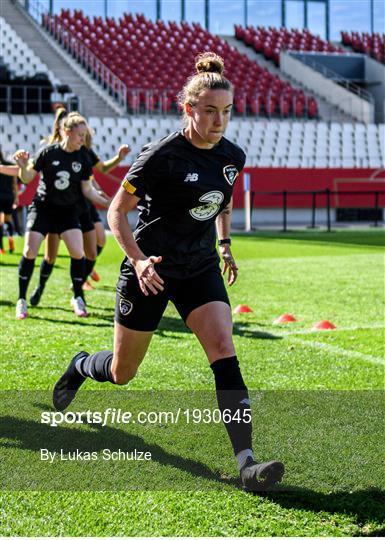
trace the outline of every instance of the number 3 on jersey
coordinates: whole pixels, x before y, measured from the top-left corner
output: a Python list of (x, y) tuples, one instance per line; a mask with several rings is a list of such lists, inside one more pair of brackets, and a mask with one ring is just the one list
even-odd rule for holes
[(70, 183), (70, 173), (66, 171), (58, 171), (56, 177), (57, 175), (57, 177), (54, 183), (55, 188), (59, 190), (63, 190), (67, 189)]
[(219, 191), (212, 191), (205, 194), (199, 198), (199, 202), (206, 203), (189, 211), (191, 216), (195, 219), (203, 221), (209, 219), (218, 213), (220, 206), (224, 199), (223, 193)]

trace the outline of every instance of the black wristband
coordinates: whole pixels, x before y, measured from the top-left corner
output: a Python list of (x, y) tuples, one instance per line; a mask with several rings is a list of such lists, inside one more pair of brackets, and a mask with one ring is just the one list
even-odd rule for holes
[(227, 239), (220, 239), (218, 240), (218, 244), (219, 246), (226, 245), (231, 245), (231, 239), (229, 238), (225, 238)]

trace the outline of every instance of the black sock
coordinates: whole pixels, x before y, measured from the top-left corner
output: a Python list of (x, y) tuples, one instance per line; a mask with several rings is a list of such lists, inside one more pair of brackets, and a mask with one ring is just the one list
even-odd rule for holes
[(4, 225), (2, 224), (0, 224), (0, 249), (3, 249), (3, 239), (4, 229)]
[(34, 268), (35, 263), (35, 259), (28, 259), (23, 256), (22, 257), (19, 264), (19, 299), (26, 299), (27, 290)]
[(227, 409), (227, 416), (232, 419), (228, 422), (225, 414), (225, 426), (229, 436), (235, 455), (241, 451), (247, 449), (252, 449), (252, 430), (250, 404), (247, 388), (243, 380), (236, 355), (232, 357), (220, 359), (211, 364), (211, 368), (214, 374), (215, 379), (217, 399), (219, 408), (222, 413)]
[(7, 227), (7, 233), (8, 237), (12, 237), (14, 234), (14, 228), (12, 223), (10, 222), (12, 221), (6, 221), (5, 224)]
[(82, 288), (84, 272), (84, 258), (79, 259), (75, 259), (71, 257), (70, 272), (73, 288), (74, 297), (76, 298), (79, 297), (84, 298)]
[(12, 212), (12, 218), (14, 223), (15, 229), (18, 235), (21, 236), (22, 231), (21, 230), (18, 218), (17, 209), (14, 209)]
[(48, 263), (44, 258), (40, 266), (39, 287), (42, 291), (44, 289), (45, 285), (51, 274), (54, 266), (55, 265)]
[(108, 350), (104, 350), (106, 351), (101, 351), (94, 354), (90, 355), (81, 361), (76, 367), (76, 368), (81, 375), (85, 377), (89, 377), (99, 382), (104, 382), (108, 381), (114, 383), (111, 373), (111, 364), (113, 356), (113, 352)]
[(99, 256), (102, 251), (104, 246), (101, 246), (97, 245), (97, 256)]
[(96, 258), (95, 260), (91, 260), (87, 258), (85, 260), (85, 266), (84, 264), (85, 270), (84, 277), (84, 281), (86, 281), (88, 277), (91, 273), (95, 265), (96, 261)]

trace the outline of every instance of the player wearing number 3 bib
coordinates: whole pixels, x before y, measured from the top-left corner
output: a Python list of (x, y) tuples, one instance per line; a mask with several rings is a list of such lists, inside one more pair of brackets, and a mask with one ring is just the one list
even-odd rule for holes
[[(114, 384), (125, 384), (135, 376), (166, 307), (171, 299), (185, 323), (197, 337), (205, 352), (214, 375), (219, 409), (230, 418), (225, 424), (237, 460), (243, 488), (252, 492), (271, 487), (283, 477), (284, 465), (277, 461), (258, 463), (253, 458), (251, 421), (247, 418), (250, 407), (248, 392), (242, 377), (232, 338), (232, 320), (229, 300), (220, 269), (220, 260), (216, 247), (216, 238), (230, 285), (237, 279), (237, 267), (231, 253), (230, 230), (233, 186), (246, 161), (244, 151), (223, 136), (229, 121), (233, 100), (233, 86), (223, 75), (223, 59), (212, 53), (203, 53), (196, 60), (197, 75), (190, 77), (180, 95), (180, 102), (185, 114), (185, 128), (145, 147), (131, 168), (111, 204), (108, 216), (110, 227), (126, 256), (121, 266), (116, 295), (114, 351), (103, 351), (93, 354), (81, 352), (74, 357), (54, 388), (53, 403), (58, 410), (66, 409), (87, 376), (99, 382), (109, 381)], [(125, 215), (136, 206), (139, 210), (139, 220), (133, 233)]]
[(91, 183), (92, 166), (86, 153), (81, 151), (88, 129), (85, 119), (78, 114), (73, 114), (71, 118), (67, 118), (63, 124), (63, 138), (61, 143), (51, 145), (41, 150), (30, 164), (27, 151), (18, 150), (13, 157), (19, 166), (19, 176), (24, 183), (29, 183), (39, 171), (41, 174), (36, 194), (28, 210), (24, 250), (19, 266), (19, 297), (16, 307), (16, 319), (24, 319), (28, 316), (26, 298), (27, 290), (33, 271), (36, 257), (44, 237), (50, 232), (56, 232), (64, 241), (71, 258), (70, 272), (74, 291), (74, 296), (71, 301), (75, 314), (82, 317), (87, 316), (82, 289), (84, 270), (83, 241), (79, 220), (79, 203), (82, 199), (82, 194), (93, 202), (106, 206), (110, 203), (95, 190)]

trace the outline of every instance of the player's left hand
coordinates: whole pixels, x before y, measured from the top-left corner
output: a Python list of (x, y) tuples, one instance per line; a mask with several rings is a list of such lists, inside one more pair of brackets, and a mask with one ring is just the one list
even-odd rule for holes
[(226, 244), (227, 245), (219, 246), (219, 250), (224, 263), (222, 272), (222, 276), (228, 273), (227, 280), (229, 286), (232, 286), (235, 282), (237, 278), (238, 274), (238, 268), (232, 255), (230, 246)]
[(131, 148), (127, 145), (125, 144), (121, 146), (120, 145), (118, 152), (119, 159), (122, 160), (131, 152)]
[(16, 151), (12, 157), (12, 158), (16, 163), (21, 168), (26, 166), (28, 162), (29, 158), (29, 152), (23, 149), (21, 149)]

